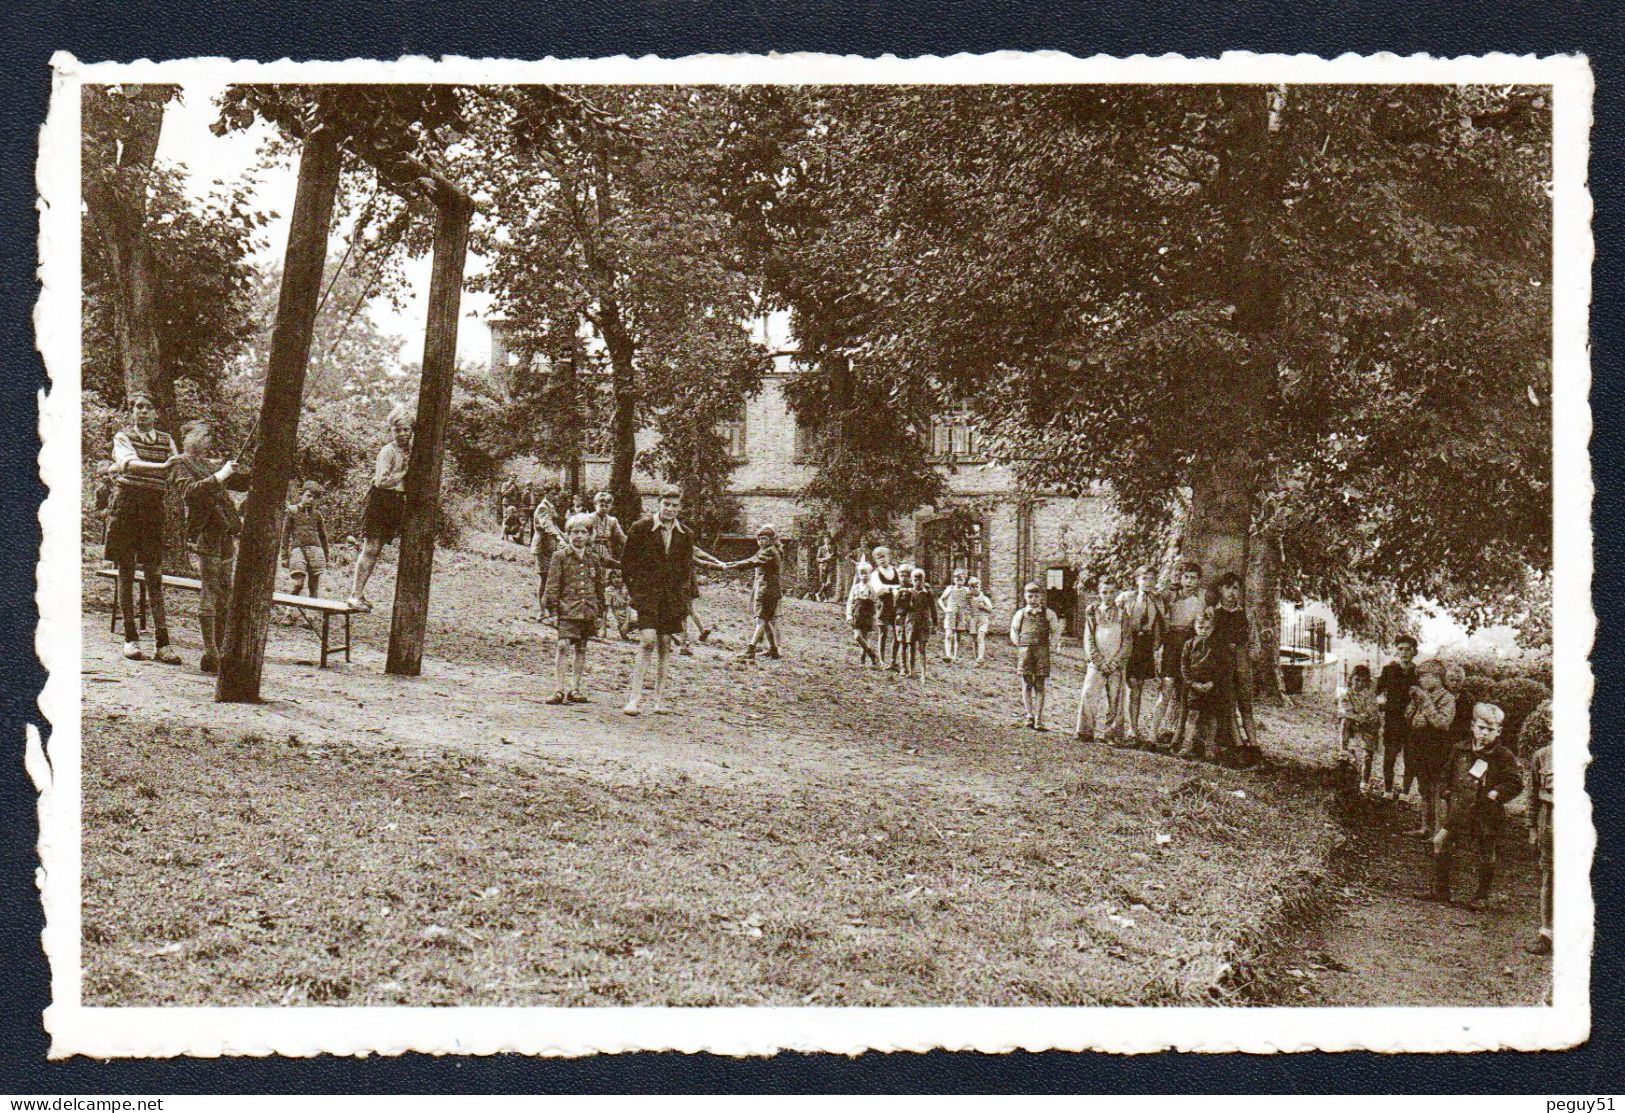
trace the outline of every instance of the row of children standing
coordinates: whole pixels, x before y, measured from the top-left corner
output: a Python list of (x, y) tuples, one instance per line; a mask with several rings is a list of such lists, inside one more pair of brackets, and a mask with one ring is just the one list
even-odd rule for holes
[[(1358, 793), (1396, 802), (1417, 788), (1422, 804), (1421, 824), (1408, 835), (1427, 841), (1430, 851), (1430, 896), (1448, 904), (1453, 898), (1454, 867), (1459, 854), (1471, 855), (1475, 868), (1475, 885), (1467, 907), (1479, 908), (1489, 900), (1497, 870), (1506, 806), (1522, 793), (1525, 782), (1519, 760), (1502, 738), (1505, 710), (1491, 701), (1473, 701), (1465, 690), (1466, 674), (1461, 664), (1432, 658), (1417, 662), (1417, 640), (1404, 634), (1395, 642), (1395, 659), (1385, 664), (1374, 684), (1368, 666), (1356, 665), (1338, 696), (1343, 759), (1358, 770)], [(1531, 754), (1528, 783), (1531, 789), (1528, 812), (1531, 841), (1538, 847), (1541, 868), (1540, 931), (1528, 949), (1537, 954), (1550, 953), (1552, 938), (1552, 784), (1549, 741)], [(1372, 780), (1378, 750), (1381, 754), (1381, 788)]]
[[(1251, 764), (1259, 758), (1251, 699), (1251, 656), (1257, 646), (1243, 606), (1241, 577), (1226, 572), (1204, 589), (1200, 565), (1186, 561), (1178, 566), (1176, 584), (1159, 589), (1151, 566), (1136, 568), (1133, 587), (1119, 592), (1115, 579), (1106, 574), (1095, 580), (1093, 600), (1081, 609), (1081, 629), (1086, 671), (1078, 702), (1074, 731), (1076, 741), (1179, 754), (1194, 760), (1210, 759), (1223, 764)], [(1044, 643), (1059, 643), (1059, 618), (1046, 608), (1038, 584), (1026, 585), (1026, 606), (1012, 619), (1011, 640), (1022, 650), (1020, 668), (1026, 725), (1042, 731), (1049, 654), (1031, 651)], [(1156, 705), (1146, 714), (1147, 688), (1156, 694)]]
[(993, 609), (992, 600), (983, 590), (979, 579), (961, 569), (954, 571), (952, 581), (939, 595), (927, 581), (926, 570), (906, 563), (894, 564), (890, 548), (881, 545), (873, 550), (873, 564), (863, 559), (857, 564), (846, 605), (848, 623), (862, 664), (926, 680), (931, 637), (940, 623), (943, 633), (943, 661), (948, 664), (959, 659), (962, 638), (975, 637), (977, 664), (986, 659), (986, 637)]

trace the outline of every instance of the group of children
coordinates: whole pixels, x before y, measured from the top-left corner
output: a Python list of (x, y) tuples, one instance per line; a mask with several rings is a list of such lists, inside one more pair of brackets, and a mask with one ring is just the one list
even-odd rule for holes
[[(1073, 731), (1076, 740), (1167, 753), (1229, 765), (1254, 764), (1259, 758), (1251, 701), (1252, 630), (1242, 603), (1241, 579), (1228, 572), (1203, 589), (1201, 567), (1188, 561), (1177, 566), (1175, 583), (1160, 589), (1150, 565), (1136, 569), (1133, 588), (1119, 592), (1111, 576), (1100, 576), (1080, 616), (1085, 673)], [(1024, 588), (1025, 605), (1012, 616), (1009, 635), (1017, 650), (1025, 726), (1042, 732), (1051, 658), (1059, 644), (1063, 624), (1045, 604), (1043, 590), (1034, 582)], [(1156, 704), (1146, 720), (1143, 707), (1148, 685), (1156, 692)]]
[(930, 640), (939, 623), (943, 632), (943, 662), (951, 663), (959, 660), (962, 638), (975, 637), (975, 662), (979, 664), (986, 659), (986, 638), (994, 605), (977, 578), (960, 569), (953, 571), (951, 583), (938, 595), (928, 582), (925, 569), (905, 563), (894, 564), (890, 548), (880, 545), (873, 550), (873, 564), (863, 559), (857, 564), (846, 602), (846, 615), (853, 643), (860, 650), (860, 664), (926, 680)]
[[(1417, 788), (1422, 804), (1421, 824), (1408, 834), (1427, 841), (1430, 851), (1430, 896), (1450, 903), (1456, 855), (1470, 855), (1475, 865), (1475, 887), (1466, 906), (1479, 909), (1488, 901), (1496, 872), (1507, 807), (1526, 787), (1522, 767), (1512, 749), (1502, 739), (1505, 711), (1494, 702), (1469, 700), (1464, 691), (1466, 673), (1460, 664), (1430, 659), (1417, 662), (1417, 639), (1405, 634), (1396, 639), (1395, 659), (1385, 664), (1374, 684), (1368, 665), (1356, 665), (1338, 695), (1342, 760), (1358, 777), (1357, 792), (1395, 802)], [(1541, 870), (1540, 932), (1527, 949), (1536, 954), (1550, 953), (1552, 942), (1552, 781), (1549, 741), (1531, 753), (1528, 773), (1530, 838), (1539, 850)], [(1382, 753), (1380, 789), (1372, 780), (1377, 751)]]

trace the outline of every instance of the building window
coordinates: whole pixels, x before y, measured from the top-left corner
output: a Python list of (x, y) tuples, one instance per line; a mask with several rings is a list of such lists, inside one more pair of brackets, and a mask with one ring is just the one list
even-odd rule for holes
[(948, 461), (977, 461), (983, 459), (978, 431), (971, 425), (967, 416), (962, 413), (935, 417), (931, 425), (927, 449), (933, 459)]
[(811, 457), (812, 447), (816, 438), (816, 431), (797, 418), (795, 422), (794, 431), (792, 462), (798, 464), (806, 464)]
[(732, 418), (718, 423), (716, 427), (717, 434), (723, 441), (725, 451), (731, 460), (745, 460), (747, 447), (745, 411), (742, 405)]

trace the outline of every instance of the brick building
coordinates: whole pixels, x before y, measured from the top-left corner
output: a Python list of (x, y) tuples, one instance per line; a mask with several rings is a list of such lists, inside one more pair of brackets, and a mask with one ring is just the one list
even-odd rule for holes
[[(990, 465), (980, 452), (975, 428), (962, 421), (946, 416), (933, 424), (929, 453), (946, 480), (948, 493), (941, 505), (923, 508), (898, 524), (896, 540), (903, 553), (927, 568), (929, 580), (940, 587), (958, 566), (980, 575), (1000, 613), (1008, 615), (1017, 603), (1022, 583), (1035, 579), (1050, 589), (1051, 606), (1070, 619), (1073, 606), (1073, 565), (1091, 538), (1105, 526), (1106, 505), (1103, 496), (1070, 497), (1021, 489), (1012, 468)], [(814, 471), (806, 456), (807, 435), (787, 403), (784, 387), (798, 373), (790, 356), (778, 356), (759, 393), (747, 400), (736, 420), (719, 427), (736, 462), (730, 490), (742, 507), (738, 534), (719, 539), (720, 556), (742, 549), (759, 526), (772, 523), (786, 539), (791, 556), (805, 568), (816, 548), (815, 522), (800, 497)], [(519, 362), (506, 341), (506, 321), (490, 320), (492, 371), (503, 375)], [(592, 491), (608, 486), (609, 456), (587, 454), (581, 464), (581, 484)], [(659, 488), (656, 478), (640, 473), (634, 479), (645, 493)], [(849, 574), (848, 552), (841, 552), (841, 567)], [(640, 434), (639, 448), (647, 447), (647, 434)]]

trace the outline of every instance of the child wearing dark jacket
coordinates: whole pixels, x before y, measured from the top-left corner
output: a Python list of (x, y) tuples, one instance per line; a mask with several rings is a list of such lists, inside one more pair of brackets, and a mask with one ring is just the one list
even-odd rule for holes
[[(1211, 759), (1222, 764), (1232, 764), (1235, 758), (1234, 654), (1230, 644), (1216, 633), (1213, 609), (1209, 608), (1197, 614), (1192, 638), (1184, 643), (1180, 672), (1187, 690), (1186, 708), (1197, 715), (1189, 749), (1181, 755), (1193, 760)], [(1179, 737), (1184, 735), (1185, 723), (1183, 715), (1179, 727)], [(1183, 738), (1175, 737), (1175, 746), (1179, 745)], [(1210, 743), (1214, 746), (1210, 755), (1208, 748)]]
[(1481, 702), (1474, 706), (1471, 743), (1452, 750), (1440, 788), (1442, 823), (1433, 838), (1433, 899), (1449, 903), (1455, 851), (1470, 848), (1476, 862), (1476, 888), (1466, 907), (1480, 909), (1488, 897), (1494, 879), (1505, 806), (1523, 789), (1519, 763), (1510, 749), (1499, 743), (1505, 712), (1497, 704)]

